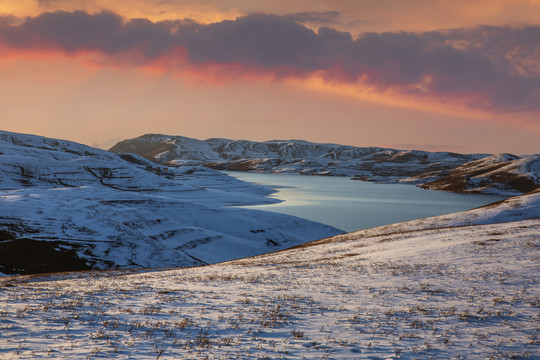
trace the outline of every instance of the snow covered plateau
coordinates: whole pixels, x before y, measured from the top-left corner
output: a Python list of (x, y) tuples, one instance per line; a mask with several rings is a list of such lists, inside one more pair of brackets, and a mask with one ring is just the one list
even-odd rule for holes
[(279, 140), (260, 142), (214, 138), (203, 141), (185, 137), (154, 134), (147, 134), (136, 138), (125, 140), (112, 147), (109, 151), (123, 153), (134, 153), (156, 163), (173, 166), (183, 164), (200, 165), (221, 170), (266, 172), (267, 173), (296, 173), (310, 175), (348, 176), (360, 180), (383, 182), (403, 182), (417, 185), (428, 189), (470, 193), (484, 193), (506, 195), (514, 195), (526, 193), (540, 187), (540, 155), (518, 156), (507, 154), (490, 155), (486, 154), (460, 154), (449, 152), (432, 152), (412, 150), (407, 151), (375, 147), (359, 147), (331, 144), (313, 143), (301, 140)]

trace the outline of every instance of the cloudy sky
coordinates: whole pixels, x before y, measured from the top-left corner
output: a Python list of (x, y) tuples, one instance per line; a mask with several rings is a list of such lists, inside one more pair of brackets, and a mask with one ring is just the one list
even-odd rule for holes
[(540, 153), (540, 0), (225, 0), (219, 1), (199, 0), (0, 0), (0, 129), (63, 138), (101, 147), (111, 146), (112, 142), (152, 132), (201, 138), (220, 137), (251, 140), (296, 139), (364, 146), (385, 146), (403, 149), (445, 150), (460, 152), (508, 152), (520, 154)]

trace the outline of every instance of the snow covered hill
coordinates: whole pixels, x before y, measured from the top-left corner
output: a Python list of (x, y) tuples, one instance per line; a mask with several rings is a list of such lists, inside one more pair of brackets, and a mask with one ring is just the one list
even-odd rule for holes
[(485, 157), (479, 154), (467, 155), (445, 152), (405, 151), (375, 147), (358, 147), (330, 144), (313, 143), (300, 140), (255, 142), (243, 140), (209, 139), (204, 141), (178, 136), (148, 134), (140, 137), (120, 142), (109, 150), (113, 152), (137, 154), (157, 163), (170, 165), (191, 164), (204, 165), (215, 169), (226, 170), (323, 175), (349, 176), (366, 180), (391, 181), (430, 171), (448, 170), (464, 163)]
[(422, 184), (421, 187), (429, 189), (463, 192), (468, 193), (485, 193), (515, 195), (515, 194), (526, 193), (540, 187), (540, 155), (536, 155), (521, 157), (509, 154), (497, 154), (464, 164), (453, 169), (446, 174), (438, 173), (438, 179)]
[(109, 150), (113, 152), (137, 154), (156, 163), (176, 166), (186, 164), (201, 165), (220, 170), (267, 172), (268, 173), (295, 173), (311, 175), (323, 175), (346, 176), (359, 180), (386, 182), (401, 182), (415, 184), (428, 189), (463, 192), (515, 195), (528, 192), (540, 187), (540, 176), (539, 155), (521, 157), (508, 154), (491, 155), (483, 154), (460, 154), (449, 152), (431, 152), (411, 150), (407, 151), (375, 147), (358, 147), (330, 144), (313, 143), (299, 140), (255, 142), (243, 140), (211, 139), (203, 141), (185, 137), (153, 134), (147, 134), (142, 136), (120, 142)]
[(211, 169), (196, 167), (169, 168), (155, 164), (139, 156), (128, 154), (116, 154), (67, 141), (0, 131), (0, 273), (12, 274), (92, 268), (159, 267), (192, 266), (259, 254), (339, 233), (337, 229), (290, 216), (229, 207), (235, 205), (268, 203), (276, 201), (266, 197), (272, 191), (266, 188), (241, 182)]
[(94, 272), (32, 277), (24, 276), (0, 279), (0, 359), (55, 358), (223, 359), (235, 358), (402, 359), (424, 358), (489, 359), (540, 359), (539, 279), (540, 217), (540, 190), (489, 206), (461, 213), (375, 228), (329, 238), (273, 253), (209, 266), (126, 275), (117, 272)]

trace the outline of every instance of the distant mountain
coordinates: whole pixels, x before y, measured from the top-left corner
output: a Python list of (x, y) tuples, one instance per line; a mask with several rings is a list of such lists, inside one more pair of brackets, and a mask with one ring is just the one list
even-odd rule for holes
[[(136, 138), (122, 141), (109, 150), (118, 153), (133, 153), (160, 164), (175, 166), (184, 165), (201, 165), (220, 170), (249, 171), (271, 173), (293, 173), (315, 175), (347, 176), (360, 180), (387, 182), (405, 182), (414, 184), (430, 189), (463, 192), (518, 194), (540, 187), (540, 172), (535, 164), (539, 156), (520, 157), (511, 155), (461, 154), (446, 152), (408, 151), (375, 147), (359, 147), (330, 144), (320, 144), (299, 140), (255, 142), (243, 140), (211, 139), (202, 141), (185, 137), (153, 134), (148, 134)], [(514, 167), (504, 161), (508, 155), (516, 163)], [(500, 168), (497, 175), (489, 173), (496, 167)], [(479, 176), (484, 170), (487, 176)], [(534, 165), (523, 165), (530, 162)]]
[(168, 168), (132, 154), (116, 154), (68, 141), (0, 131), (0, 273), (14, 274), (85, 269), (89, 268), (172, 267), (206, 264), (264, 253), (342, 232), (328, 226), (287, 215), (235, 208), (230, 205), (239, 205), (269, 203), (276, 201), (267, 197), (272, 191), (267, 188), (248, 184), (208, 168), (185, 166), (181, 168)]
[(314, 175), (328, 175), (357, 177), (368, 180), (393, 180), (416, 175), (424, 172), (445, 170), (487, 156), (482, 154), (467, 155), (445, 152), (407, 151), (376, 147), (360, 147), (315, 143), (299, 140), (255, 142), (243, 140), (209, 139), (204, 141), (178, 136), (148, 134), (133, 139), (122, 141), (109, 150), (118, 153), (135, 153), (157, 163), (171, 165), (196, 164), (222, 170), (251, 171), (281, 173), (296, 173)]

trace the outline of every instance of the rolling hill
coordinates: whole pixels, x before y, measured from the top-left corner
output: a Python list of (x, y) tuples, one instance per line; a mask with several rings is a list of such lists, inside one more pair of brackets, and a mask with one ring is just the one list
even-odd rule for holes
[(198, 167), (167, 168), (132, 154), (116, 154), (67, 141), (1, 131), (0, 136), (0, 273), (15, 274), (88, 269), (170, 267), (200, 265), (268, 252), (342, 232), (331, 227), (291, 216), (237, 208), (233, 205), (269, 203), (277, 201), (266, 196), (273, 191), (263, 187), (244, 183), (214, 170)]

